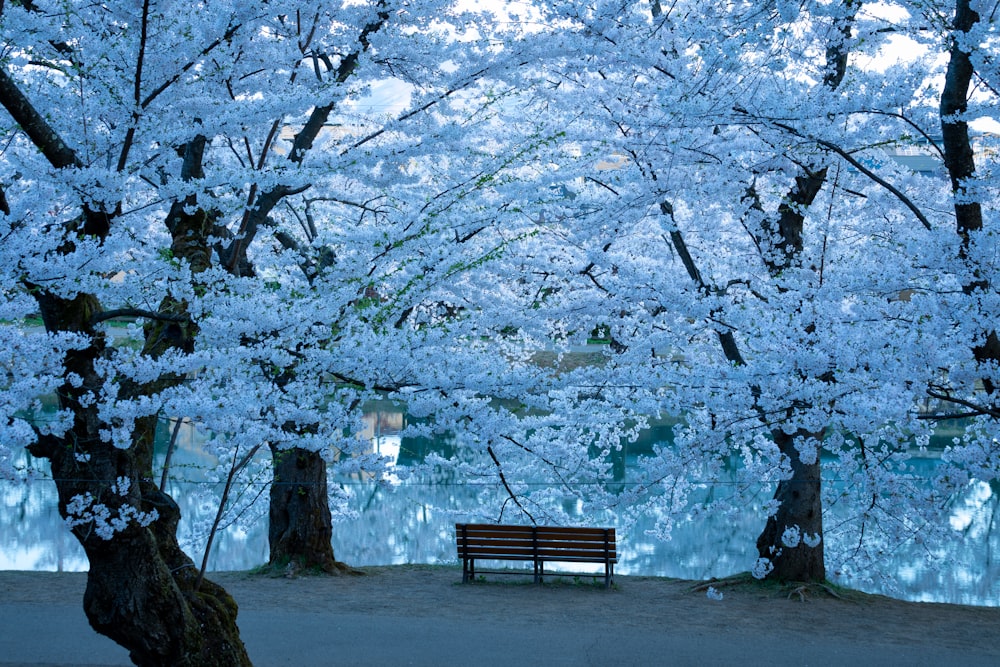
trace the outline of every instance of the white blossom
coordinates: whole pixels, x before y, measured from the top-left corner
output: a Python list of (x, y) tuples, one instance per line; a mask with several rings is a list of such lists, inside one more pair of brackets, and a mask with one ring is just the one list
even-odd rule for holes
[(822, 536), (817, 533), (811, 534), (807, 533), (802, 535), (802, 540), (808, 547), (813, 548), (818, 547), (822, 540)]
[[(937, 173), (917, 173), (885, 152), (922, 149), (912, 137), (939, 135), (938, 75), (950, 38), (946, 22), (904, 17), (890, 27), (876, 12), (857, 12), (846, 32), (833, 5), (779, 1), (772, 12), (746, 2), (519, 3), (517, 7), (435, 0), (395, 7), (382, 30), (367, 34), (377, 3), (336, 3), (321, 10), (305, 2), (159, 3), (146, 31), (121, 29), (134, 4), (113, 0), (32, 13), (18, 2), (4, 10), (5, 71), (74, 153), (73, 169), (54, 169), (25, 133), (12, 131), (0, 157), (0, 184), (12, 213), (0, 215), (0, 454), (4, 475), (14, 475), (11, 456), (43, 436), (71, 440), (79, 409), (97, 426), (87, 437), (126, 452), (157, 417), (196, 423), (221, 471), (257, 446), (320, 451), (338, 473), (383, 476), (389, 462), (369, 452), (358, 406), (377, 395), (406, 407), (413, 435), (451, 434), (455, 453), (428, 459), (436, 472), (484, 489), (472, 513), (493, 518), (522, 504), (549, 521), (585, 522), (653, 515), (653, 536), (669, 540), (677, 520), (757, 506), (762, 518), (780, 516), (770, 488), (802, 465), (821, 465), (825, 496), (851, 517), (831, 540), (807, 526), (781, 526), (780, 546), (833, 549), (864, 540), (948, 539), (941, 510), (950, 494), (1000, 475), (995, 418), (972, 418), (946, 452), (932, 491), (921, 490), (908, 450), (931, 447), (931, 420), (921, 419), (930, 391), (960, 404), (984, 401), (984, 380), (998, 373), (973, 353), (999, 321), (1000, 298), (964, 289), (973, 277), (997, 275), (997, 148), (987, 136), (963, 197), (983, 203), (984, 225), (965, 245), (955, 232), (952, 184)], [(106, 311), (184, 310), (196, 335), (189, 343), (151, 356), (138, 343), (146, 316), (123, 332), (102, 321), (90, 331), (46, 331), (33, 320), (40, 288), (64, 300), (87, 297)], [(135, 492), (135, 479), (110, 473), (111, 497), (76, 496), (67, 506), (68, 523), (108, 536), (154, 516), (115, 503)], [(199, 273), (172, 237), (166, 221), (173, 205), (213, 212), (212, 264)], [(894, 35), (919, 28), (928, 51), (888, 70), (877, 65)], [(66, 222), (81, 219), (85, 207), (116, 212), (106, 239), (66, 237)], [(634, 463), (624, 484), (617, 467), (644, 427), (665, 424), (670, 435)], [(832, 90), (826, 53), (844, 33), (866, 37), (849, 41), (848, 75)], [(203, 176), (185, 180), (178, 151), (197, 134), (206, 138)], [(50, 68), (53, 44), (71, 44), (88, 66)], [(291, 156), (293, 141), (311, 119), (324, 127), (312, 150)], [(369, 48), (345, 82), (335, 76), (364, 29)], [(965, 117), (997, 117), (997, 99), (977, 91)], [(820, 181), (813, 204), (789, 204), (805, 173)], [(803, 213), (790, 256), (777, 220)], [(221, 257), (237, 239), (252, 270), (238, 272)], [(71, 351), (96, 352), (86, 379), (66, 359)], [(974, 38), (975, 62), (995, 62), (996, 42)], [(246, 223), (267, 194), (280, 200), (260, 222)], [(88, 440), (72, 457), (82, 467), (99, 459)], [(56, 411), (38, 420), (41, 397), (62, 396)], [(142, 68), (136, 68), (140, 32), (150, 38)], [(796, 435), (793, 448), (781, 452), (777, 435)], [(765, 577), (774, 564), (761, 557), (753, 574)], [(307, 31), (290, 17), (317, 16)]]
[(754, 563), (751, 569), (752, 576), (757, 579), (763, 579), (774, 570), (774, 566), (773, 564), (768, 558), (758, 558)]
[(802, 538), (801, 531), (797, 525), (786, 527), (781, 537), (781, 542), (785, 547), (794, 548), (798, 546)]
[(116, 512), (103, 503), (96, 502), (91, 494), (86, 493), (73, 496), (67, 505), (66, 510), (67, 515), (65, 522), (68, 528), (89, 527), (101, 538), (105, 540), (112, 540), (115, 534), (124, 531), (133, 522), (145, 528), (158, 518), (158, 512), (154, 509), (144, 513), (131, 504), (121, 505)]

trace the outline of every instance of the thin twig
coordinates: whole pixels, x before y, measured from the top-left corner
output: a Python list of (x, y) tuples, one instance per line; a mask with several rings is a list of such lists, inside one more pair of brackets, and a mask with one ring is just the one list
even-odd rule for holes
[(262, 445), (258, 444), (253, 447), (242, 459), (234, 460), (227, 477), (216, 515), (209, 533), (199, 573), (193, 587), (194, 591), (198, 591), (203, 580), (214, 539), (224, 514), (235, 476), (247, 466)]
[(160, 491), (165, 492), (171, 461), (180, 429), (184, 421), (184, 418), (178, 418), (175, 422), (171, 435), (161, 474)]
[(531, 521), (533, 524), (537, 525), (537, 522), (531, 513), (524, 507), (515, 493), (511, 488), (507, 481), (501, 464), (494, 452), (491, 446), (487, 446), (487, 451), (497, 467), (500, 480), (505, 488), (510, 498)]

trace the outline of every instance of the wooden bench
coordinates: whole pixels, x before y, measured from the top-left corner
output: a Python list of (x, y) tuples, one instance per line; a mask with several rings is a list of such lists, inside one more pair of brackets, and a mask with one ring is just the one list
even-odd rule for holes
[[(532, 561), (534, 565), (534, 582), (541, 583), (545, 574), (544, 567), (546, 562), (598, 563), (604, 565), (605, 587), (609, 587), (613, 581), (614, 564), (617, 560), (615, 528), (587, 528), (499, 525), (493, 524), (456, 524), (456, 539), (458, 556), (463, 562), (463, 584), (476, 577), (476, 560), (499, 560)], [(519, 573), (510, 571), (480, 571), (480, 573), (504, 574)]]

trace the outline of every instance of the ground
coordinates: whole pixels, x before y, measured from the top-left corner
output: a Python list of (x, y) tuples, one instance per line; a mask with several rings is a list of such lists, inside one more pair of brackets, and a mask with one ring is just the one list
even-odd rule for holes
[[(844, 665), (993, 665), (1000, 664), (1000, 609), (907, 602), (843, 591), (835, 598), (820, 590), (761, 589), (755, 586), (714, 584), (724, 599), (711, 599), (697, 583), (654, 577), (620, 576), (610, 591), (589, 579), (566, 577), (535, 587), (528, 578), (488, 576), (487, 580), (462, 585), (460, 568), (429, 566), (361, 567), (362, 575), (274, 577), (241, 573), (215, 573), (210, 577), (227, 588), (240, 605), (239, 627), (256, 665), (548, 665)], [(126, 652), (90, 630), (82, 613), (83, 573), (0, 572), (0, 665), (127, 665)]]

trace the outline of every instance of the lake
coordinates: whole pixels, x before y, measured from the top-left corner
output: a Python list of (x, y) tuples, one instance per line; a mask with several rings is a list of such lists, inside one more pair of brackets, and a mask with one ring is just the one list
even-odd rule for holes
[[(333, 504), (335, 509), (334, 548), (338, 559), (356, 566), (410, 563), (455, 563), (454, 522), (473, 520), (480, 489), (466, 480), (401, 477), (406, 481), (398, 484), (353, 478), (335, 480)], [(842, 585), (910, 600), (1000, 606), (1000, 531), (994, 530), (1000, 501), (998, 486), (975, 481), (949, 502), (947, 520), (951, 538), (940, 548), (916, 544), (896, 545), (875, 568), (859, 572), (835, 572), (835, 564), (828, 564), (830, 579)], [(677, 524), (670, 541), (662, 542), (649, 535), (656, 518), (648, 515), (619, 533), (618, 573), (700, 579), (725, 576), (749, 570), (757, 556), (754, 542), (765, 520), (759, 503), (736, 517), (707, 515)], [(0, 569), (80, 571), (88, 568), (82, 550), (66, 529), (56, 510), (54, 484), (44, 478), (30, 483), (0, 482), (4, 510), (0, 522)], [(168, 490), (181, 505), (183, 517), (179, 536), (187, 552), (199, 563), (206, 540), (206, 528), (215, 514), (219, 489), (206, 475), (215, 462), (200, 449), (205, 437), (185, 423), (180, 430)], [(247, 570), (267, 561), (267, 474), (246, 483), (226, 527), (216, 538), (208, 566), (212, 570)], [(402, 414), (395, 410), (374, 410), (365, 417), (372, 446), (402, 466), (422, 458), (429, 448), (447, 448), (448, 444), (401, 438)], [(930, 471), (936, 463), (932, 452), (912, 458), (912, 465)], [(698, 490), (704, 502), (725, 491), (724, 485), (706, 485)], [(22, 462), (45, 474), (44, 462), (31, 460), (25, 452)], [(771, 488), (761, 488), (761, 504), (771, 496)], [(164, 443), (170, 429), (163, 423)]]

